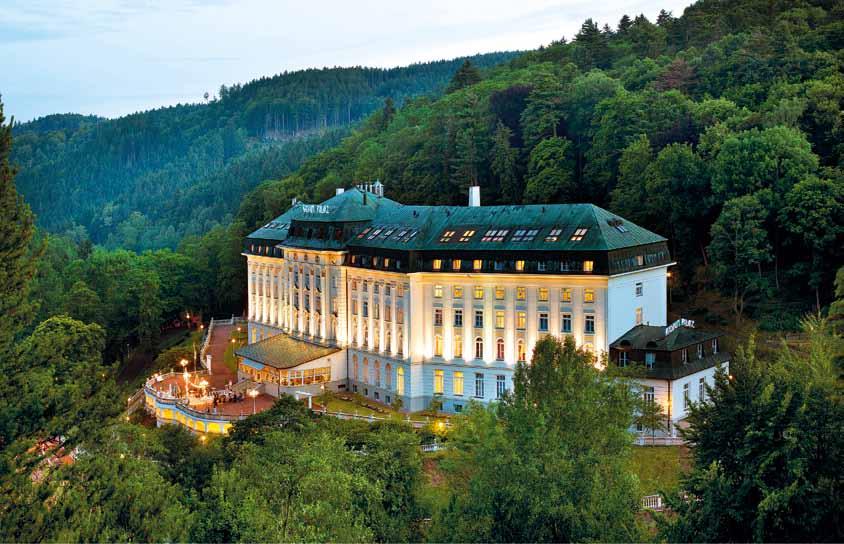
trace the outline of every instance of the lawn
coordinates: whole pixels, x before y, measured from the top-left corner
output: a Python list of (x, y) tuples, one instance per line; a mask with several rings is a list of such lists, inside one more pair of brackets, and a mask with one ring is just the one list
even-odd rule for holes
[(638, 475), (640, 482), (640, 491), (643, 496), (655, 494), (659, 492), (671, 492), (677, 489), (681, 472), (688, 469), (689, 463), (689, 450), (682, 446), (634, 446), (632, 460), (632, 469)]
[(247, 335), (246, 331), (238, 331), (236, 330), (231, 333), (229, 340), (235, 339), (235, 342), (229, 342), (224, 352), (223, 361), (227, 368), (232, 372), (236, 374), (237, 372), (237, 358), (235, 354), (235, 349), (245, 346), (247, 343)]
[[(373, 401), (357, 395), (346, 394), (347, 398), (341, 398), (335, 395), (326, 395), (319, 397), (315, 397), (314, 401), (327, 407), (328, 411), (333, 412), (340, 412), (365, 416), (372, 416), (382, 418), (388, 418), (403, 421), (409, 416), (412, 421), (427, 421), (446, 420), (449, 418), (442, 416), (432, 416), (422, 413), (413, 413), (399, 412), (388, 406), (379, 404)], [(378, 410), (371, 408), (376, 406)]]

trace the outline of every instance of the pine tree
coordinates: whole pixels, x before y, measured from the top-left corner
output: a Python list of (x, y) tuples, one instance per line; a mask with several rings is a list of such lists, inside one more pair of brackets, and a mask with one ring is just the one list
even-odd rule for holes
[(14, 181), (16, 170), (10, 163), (10, 156), (12, 145), (12, 132), (11, 123), (6, 125), (2, 102), (0, 102), (0, 216), (2, 220), (0, 224), (0, 363), (4, 360), (16, 336), (28, 323), (32, 316), (33, 306), (28, 299), (30, 281), (34, 275), (37, 255), (30, 244), (34, 231), (34, 222), (33, 215), (29, 207), (18, 194)]
[(501, 196), (503, 203), (516, 203), (520, 201), (521, 193), (516, 172), (518, 153), (510, 144), (512, 132), (503, 122), (499, 121), (494, 134), (490, 165), (492, 173), (497, 177)]
[(480, 73), (474, 65), (467, 59), (454, 75), (449, 85), (446, 90), (446, 94), (448, 94), (468, 86), (478, 83), (482, 80)]
[(625, 13), (620, 20), (618, 26), (618, 33), (621, 34), (625, 33), (632, 25), (632, 21), (630, 17)]

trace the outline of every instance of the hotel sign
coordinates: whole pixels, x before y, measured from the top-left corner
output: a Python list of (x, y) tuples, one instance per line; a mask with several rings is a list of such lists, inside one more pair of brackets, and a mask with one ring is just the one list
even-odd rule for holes
[(683, 318), (681, 318), (665, 328), (665, 336), (667, 336), (673, 332), (673, 331), (682, 326), (693, 328), (695, 327), (695, 321)]
[(329, 214), (334, 210), (334, 206), (320, 205), (311, 204), (307, 205), (302, 205), (301, 210), (302, 208), (303, 213), (310, 214)]

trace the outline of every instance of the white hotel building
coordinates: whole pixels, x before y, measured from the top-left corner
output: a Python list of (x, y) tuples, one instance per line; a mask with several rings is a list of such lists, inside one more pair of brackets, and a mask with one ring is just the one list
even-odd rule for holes
[(318, 205), (296, 203), (290, 210), (248, 236), (245, 243), (248, 271), (248, 345), (238, 351), (240, 376), (260, 382), (270, 394), (324, 388), (352, 391), (387, 404), (401, 398), (404, 409), (421, 410), (439, 397), (445, 411), (460, 412), (472, 399), (488, 403), (510, 388), (517, 360), (529, 361), (535, 343), (545, 335), (572, 336), (578, 345), (598, 353), (608, 353), (611, 344), (638, 324), (666, 326), (667, 270), (672, 263), (665, 239), (603, 209), (587, 204), (480, 206), (478, 188), (472, 188), (469, 206), (405, 206), (383, 196), (383, 186), (377, 184), (346, 190)]

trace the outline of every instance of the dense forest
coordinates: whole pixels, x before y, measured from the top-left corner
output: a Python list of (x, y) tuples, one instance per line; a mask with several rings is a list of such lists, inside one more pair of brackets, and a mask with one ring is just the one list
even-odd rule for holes
[[(399, 104), (411, 96), (441, 93), (464, 58), (385, 69), (356, 67), (303, 70), (220, 88), (218, 94), (201, 104), (181, 104), (111, 120), (81, 115), (53, 115), (13, 127), (16, 139), (12, 160), (21, 168), (17, 184), (37, 215), (38, 225), (55, 233), (69, 232), (76, 237), (87, 237), (97, 244), (141, 250), (176, 246), (183, 235), (204, 233), (215, 225), (229, 223), (243, 194), (264, 180), (294, 172), (308, 156), (337, 144), (341, 135), (380, 106), (387, 97)], [(514, 53), (493, 53), (470, 57), (481, 68), (513, 58)]]
[[(290, 133), (343, 122), (344, 102), (325, 107), (302, 128), (286, 108), (248, 86), (225, 90), (209, 105), (171, 108), (183, 112), (214, 111), (239, 94), (256, 109), (236, 108), (244, 149), (205, 171), (191, 187), (209, 209), (229, 210), (215, 221), (184, 200), (171, 213), (200, 216), (206, 230), (177, 226), (165, 245), (155, 232), (157, 223), (128, 204), (99, 235), (76, 218), (40, 231), (26, 201), (43, 207), (52, 194), (18, 195), (32, 167), (31, 132), (6, 124), (0, 104), (0, 216), (0, 433), (0, 533), (3, 541), (501, 541), (844, 541), (841, 469), (844, 453), (842, 374), (844, 318), (844, 174), (842, 170), (844, 107), (844, 5), (826, 0), (700, 0), (678, 17), (663, 11), (656, 21), (626, 16), (611, 27), (587, 20), (577, 35), (500, 63), (456, 62), (438, 85), (444, 94), (414, 97), (386, 91), (358, 126), (339, 126), (309, 140), (286, 141)], [(736, 321), (763, 331), (738, 336), (729, 374), (720, 370), (704, 404), (693, 404), (688, 422), (689, 466), (674, 488), (661, 491), (672, 512), (666, 516), (641, 511), (642, 483), (634, 466), (631, 426), (647, 413), (643, 396), (631, 381), (638, 369), (599, 369), (593, 355), (550, 337), (538, 342), (529, 365), (518, 364), (512, 393), (487, 406), (471, 405), (448, 430), (344, 421), (314, 414), (287, 397), (270, 410), (239, 421), (227, 438), (199, 437), (179, 428), (145, 426), (120, 414), (131, 386), (120, 379), (130, 353), (160, 351), (159, 337), (188, 310), (206, 316), (241, 312), (245, 281), (241, 252), (243, 235), (289, 207), (291, 197), (317, 201), (358, 180), (384, 180), (387, 195), (403, 202), (464, 204), (468, 185), (479, 184), (483, 203), (594, 201), (670, 238), (677, 265), (673, 294), (688, 299), (716, 291), (733, 309)], [(60, 115), (32, 123), (38, 139), (93, 138), (103, 120)], [(93, 169), (68, 199), (81, 197), (117, 163)], [(73, 463), (49, 465), (57, 450), (38, 448), (46, 439), (57, 439), (61, 452), (78, 452)], [(167, 369), (191, 349), (189, 345), (162, 351), (155, 363)], [(435, 435), (449, 447), (433, 456), (420, 453), (419, 444)], [(88, 212), (130, 195), (99, 200)], [(767, 331), (792, 331), (792, 343)], [(168, 125), (172, 139), (186, 138), (175, 125)], [(278, 154), (275, 160), (261, 160), (266, 149)], [(177, 243), (175, 249), (138, 250)]]

